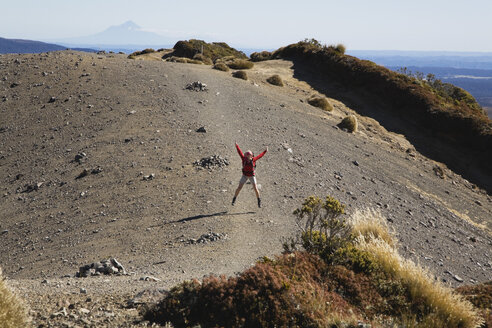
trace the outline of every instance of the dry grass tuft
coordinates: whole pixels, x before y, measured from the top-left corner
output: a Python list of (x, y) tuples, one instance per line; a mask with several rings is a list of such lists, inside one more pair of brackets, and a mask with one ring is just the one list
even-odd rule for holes
[(233, 72), (232, 76), (238, 78), (245, 80), (248, 80), (248, 77), (246, 72), (241, 70)]
[(465, 300), (451, 289), (434, 280), (428, 271), (418, 266), (410, 260), (405, 259), (400, 256), (395, 248), (390, 245), (380, 238), (372, 239), (368, 241), (363, 237), (357, 239), (356, 247), (369, 253), (386, 273), (394, 279), (399, 280), (408, 292), (412, 303), (427, 310), (426, 317), (422, 318), (421, 323), (427, 323), (426, 327), (471, 328), (476, 328), (480, 326), (483, 321), (476, 312), (471, 303)]
[(313, 106), (320, 108), (326, 111), (331, 111), (333, 110), (333, 106), (329, 103), (327, 99), (324, 97), (315, 96), (313, 95), (308, 99), (308, 103)]
[(229, 67), (225, 64), (221, 62), (216, 63), (213, 67), (215, 69), (226, 72), (229, 71)]
[(284, 85), (284, 84), (280, 76), (276, 74), (277, 75), (270, 76), (266, 81), (271, 84), (277, 86), (283, 87)]
[(394, 236), (394, 234), (390, 231), (385, 219), (379, 211), (372, 209), (368, 208), (364, 210), (357, 210), (350, 216), (349, 223), (352, 227), (353, 234), (357, 237), (359, 236), (367, 242), (373, 239), (379, 238), (383, 240), (392, 247), (396, 247), (396, 242)]
[(348, 132), (353, 133), (357, 131), (358, 127), (358, 123), (357, 118), (353, 115), (349, 115), (345, 117), (338, 125), (341, 129), (346, 129)]
[(255, 65), (251, 62), (246, 60), (240, 59), (234, 59), (234, 60), (226, 62), (226, 66), (227, 65), (232, 69), (250, 69)]
[(28, 322), (28, 318), (26, 308), (22, 302), (13, 294), (6, 284), (1, 274), (1, 268), (0, 271), (0, 327), (5, 328), (16, 328), (27, 327)]
[(166, 58), (166, 61), (171, 62), (183, 63), (198, 64), (203, 64), (203, 62), (199, 60), (186, 58), (187, 57), (178, 57), (172, 56), (168, 58)]
[(193, 59), (196, 60), (200, 61), (207, 65), (211, 65), (213, 64), (212, 60), (204, 55), (199, 53), (193, 56)]

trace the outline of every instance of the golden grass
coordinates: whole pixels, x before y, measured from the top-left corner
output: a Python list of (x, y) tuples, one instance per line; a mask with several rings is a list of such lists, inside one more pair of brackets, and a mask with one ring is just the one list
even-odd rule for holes
[(333, 107), (328, 101), (325, 97), (320, 97), (312, 95), (308, 100), (308, 103), (313, 106), (316, 107), (320, 108), (326, 111), (332, 111), (333, 109)]
[(357, 131), (358, 129), (358, 123), (357, 118), (353, 115), (348, 115), (340, 122), (338, 126), (343, 129), (345, 129), (349, 132), (352, 133)]
[(283, 87), (284, 85), (284, 84), (280, 76), (276, 74), (271, 76), (266, 80), (266, 81), (271, 84), (277, 86)]
[(385, 241), (389, 246), (396, 247), (396, 241), (393, 233), (389, 228), (386, 220), (383, 216), (380, 211), (368, 208), (364, 210), (357, 210), (353, 213), (348, 221), (352, 228), (353, 233), (357, 236), (359, 236), (366, 241), (379, 238)]
[(168, 58), (167, 57), (166, 61), (173, 62), (181, 63), (200, 64), (205, 64), (200, 60), (192, 59), (185, 57), (178, 57), (172, 56)]
[(471, 303), (465, 300), (462, 296), (457, 294), (451, 289), (434, 280), (431, 274), (426, 270), (416, 265), (413, 261), (402, 258), (395, 247), (390, 246), (387, 242), (380, 238), (376, 238), (368, 240), (363, 237), (359, 237), (355, 246), (362, 250), (370, 253), (383, 270), (393, 278), (399, 280), (408, 290), (412, 303), (423, 305), (430, 310), (428, 314), (420, 320), (418, 326), (439, 328), (443, 327), (454, 328), (477, 328), (482, 324), (483, 320), (476, 311)]
[(26, 308), (19, 298), (16, 297), (11, 291), (6, 284), (2, 275), (1, 268), (0, 271), (0, 328), (18, 328), (27, 327), (28, 322), (28, 318)]

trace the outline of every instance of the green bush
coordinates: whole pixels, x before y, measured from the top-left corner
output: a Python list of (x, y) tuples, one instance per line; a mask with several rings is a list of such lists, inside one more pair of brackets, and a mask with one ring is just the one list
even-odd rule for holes
[(308, 103), (313, 106), (316, 107), (320, 108), (326, 111), (332, 111), (333, 109), (333, 107), (328, 101), (325, 97), (313, 96), (312, 96), (308, 99)]
[(357, 131), (358, 129), (358, 123), (357, 118), (353, 115), (349, 115), (342, 119), (342, 121), (337, 125), (342, 129), (346, 129), (348, 132), (353, 133)]
[(272, 76), (268, 77), (266, 81), (271, 84), (274, 85), (283, 87), (284, 85), (284, 84), (280, 76), (278, 75), (274, 75)]
[(233, 77), (239, 78), (244, 80), (248, 80), (248, 77), (246, 72), (241, 70), (233, 72)]
[(155, 51), (155, 50), (151, 48), (147, 48), (141, 51), (136, 51), (129, 55), (128, 58), (131, 59), (135, 59), (136, 57), (137, 56), (150, 53), (154, 53)]
[(270, 60), (272, 55), (272, 53), (268, 51), (263, 51), (261, 52), (253, 52), (250, 56), (251, 61), (256, 62)]
[(0, 327), (5, 328), (18, 328), (27, 327), (28, 321), (27, 311), (25, 306), (12, 292), (8, 287), (2, 276), (2, 272), (0, 268)]
[(232, 61), (226, 62), (226, 66), (227, 65), (232, 69), (250, 69), (255, 65), (251, 62), (246, 60), (240, 59), (235, 59)]
[(223, 63), (221, 62), (216, 63), (213, 67), (213, 68), (221, 71), (225, 71), (225, 72), (229, 71), (229, 67)]

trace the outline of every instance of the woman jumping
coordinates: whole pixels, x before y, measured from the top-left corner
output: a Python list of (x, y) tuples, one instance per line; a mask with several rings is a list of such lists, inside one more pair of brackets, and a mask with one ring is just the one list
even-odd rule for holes
[(234, 196), (232, 201), (232, 205), (234, 205), (237, 197), (243, 186), (248, 180), (252, 183), (254, 190), (256, 194), (258, 203), (258, 207), (261, 208), (261, 201), (259, 192), (257, 187), (255, 173), (256, 161), (265, 155), (268, 150), (268, 146), (262, 153), (255, 157), (249, 149), (244, 155), (237, 143), (235, 143), (236, 149), (242, 160), (243, 169), (242, 170), (243, 175), (240, 180)]

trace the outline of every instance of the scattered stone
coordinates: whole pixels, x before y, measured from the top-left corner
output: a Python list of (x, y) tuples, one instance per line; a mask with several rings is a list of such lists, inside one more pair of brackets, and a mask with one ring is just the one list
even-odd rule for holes
[(463, 282), (463, 280), (460, 276), (456, 275), (453, 275), (453, 278), (457, 281), (461, 283)]
[(42, 182), (37, 182), (39, 183), (29, 184), (25, 184), (24, 186), (24, 190), (20, 191), (23, 193), (29, 193), (33, 191), (38, 191), (44, 183)]
[(205, 126), (204, 128), (203, 126), (199, 128), (195, 131), (201, 133), (206, 133), (207, 132), (205, 128)]
[(208, 90), (207, 85), (199, 81), (195, 81), (195, 82), (190, 83), (186, 85), (185, 89), (195, 91), (206, 91)]
[(141, 277), (140, 280), (143, 281), (149, 281), (158, 282), (162, 280), (152, 276), (143, 276), (145, 277)]
[(219, 155), (211, 155), (213, 156), (205, 157), (203, 158), (194, 162), (193, 165), (196, 166), (208, 169), (219, 168), (221, 168), (229, 165), (229, 163), (228, 159), (224, 158)]
[(86, 153), (82, 152), (75, 155), (75, 161), (80, 164), (84, 158), (85, 159), (87, 157)]
[(443, 179), (445, 178), (444, 170), (438, 165), (434, 165), (433, 170), (436, 175), (440, 178)]
[(355, 166), (359, 166), (359, 162), (355, 160), (352, 162)]
[(143, 176), (143, 180), (145, 181), (152, 180), (155, 178), (155, 174), (153, 173), (152, 173), (149, 175)]
[(87, 290), (84, 288), (80, 288), (80, 293), (83, 294), (87, 294)]
[(482, 203), (478, 200), (475, 201), (475, 202), (477, 205), (482, 206)]
[(90, 313), (90, 310), (89, 310), (85, 308), (81, 308), (78, 310), (79, 314), (84, 315), (86, 315)]
[(189, 239), (188, 242), (190, 244), (197, 244), (204, 243), (213, 242), (224, 239), (227, 239), (227, 234), (218, 233), (212, 232), (209, 233), (201, 235), (198, 239)]
[(103, 274), (110, 275), (108, 274), (127, 275), (126, 271), (122, 265), (114, 258), (109, 258), (111, 259), (104, 260), (83, 266), (79, 268), (79, 272), (76, 273), (76, 277), (85, 277)]
[(129, 307), (135, 307), (138, 305), (143, 304), (156, 303), (168, 295), (169, 292), (165, 289), (159, 288), (154, 288), (152, 289), (147, 289), (140, 292), (133, 298), (127, 301), (128, 308)]
[(52, 96), (52, 98), (51, 96), (48, 102), (50, 103), (54, 103), (56, 100), (56, 98)]
[(89, 173), (90, 172), (86, 169), (85, 169), (74, 179), (80, 179), (88, 175)]
[(91, 170), (91, 174), (98, 174), (102, 172), (104, 170), (100, 167), (97, 167)]

